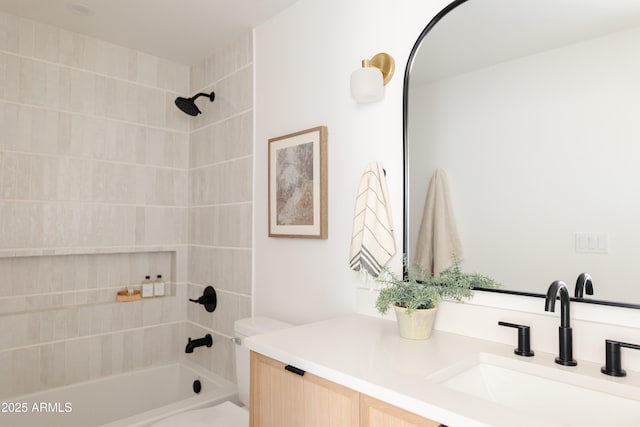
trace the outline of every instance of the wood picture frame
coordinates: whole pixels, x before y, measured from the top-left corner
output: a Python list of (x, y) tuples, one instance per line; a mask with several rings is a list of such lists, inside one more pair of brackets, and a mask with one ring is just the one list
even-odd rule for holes
[(328, 212), (327, 203), (327, 126), (319, 126), (268, 140), (268, 197), (269, 237), (303, 238), (326, 239), (328, 235), (327, 217)]

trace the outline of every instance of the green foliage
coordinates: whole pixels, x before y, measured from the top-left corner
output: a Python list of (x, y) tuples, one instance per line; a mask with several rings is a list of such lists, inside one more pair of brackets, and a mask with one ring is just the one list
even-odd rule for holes
[[(393, 305), (406, 308), (408, 313), (418, 309), (425, 309), (434, 308), (443, 299), (448, 299), (460, 302), (471, 298), (473, 288), (496, 288), (500, 286), (497, 282), (486, 276), (475, 273), (466, 273), (461, 270), (458, 259), (454, 258), (454, 265), (437, 276), (433, 276), (422, 268), (419, 264), (415, 263), (407, 268), (408, 277), (404, 280), (388, 268), (384, 269), (381, 275), (377, 279), (383, 286), (376, 302), (376, 308), (381, 314), (385, 314), (390, 306)], [(404, 259), (405, 267), (408, 260)]]

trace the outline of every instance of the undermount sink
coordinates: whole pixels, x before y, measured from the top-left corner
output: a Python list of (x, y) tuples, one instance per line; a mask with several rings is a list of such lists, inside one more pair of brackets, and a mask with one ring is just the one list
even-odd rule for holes
[(539, 362), (519, 360), (487, 353), (479, 353), (469, 360), (446, 368), (427, 377), (427, 381), (439, 383), (446, 388), (464, 393), (504, 406), (567, 426), (621, 426), (636, 427), (640, 425), (640, 390), (636, 387), (629, 386), (619, 379), (600, 378), (601, 374), (589, 375), (570, 371), (571, 368), (544, 365)]

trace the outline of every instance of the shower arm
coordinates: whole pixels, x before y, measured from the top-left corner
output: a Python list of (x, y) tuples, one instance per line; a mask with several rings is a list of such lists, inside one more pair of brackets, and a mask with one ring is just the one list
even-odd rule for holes
[(210, 93), (212, 94), (203, 93), (199, 93), (190, 98), (193, 101), (202, 96), (204, 96), (210, 99), (211, 103), (212, 102), (214, 101), (214, 92)]

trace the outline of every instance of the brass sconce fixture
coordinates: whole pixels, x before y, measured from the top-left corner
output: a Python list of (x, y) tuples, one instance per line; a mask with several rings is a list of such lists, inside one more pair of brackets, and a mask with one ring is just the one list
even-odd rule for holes
[(362, 60), (362, 68), (358, 69), (351, 74), (351, 96), (359, 103), (369, 103), (378, 101), (382, 99), (384, 95), (384, 86), (390, 81), (393, 76), (395, 68), (395, 63), (393, 57), (386, 53), (378, 53), (371, 58)]

